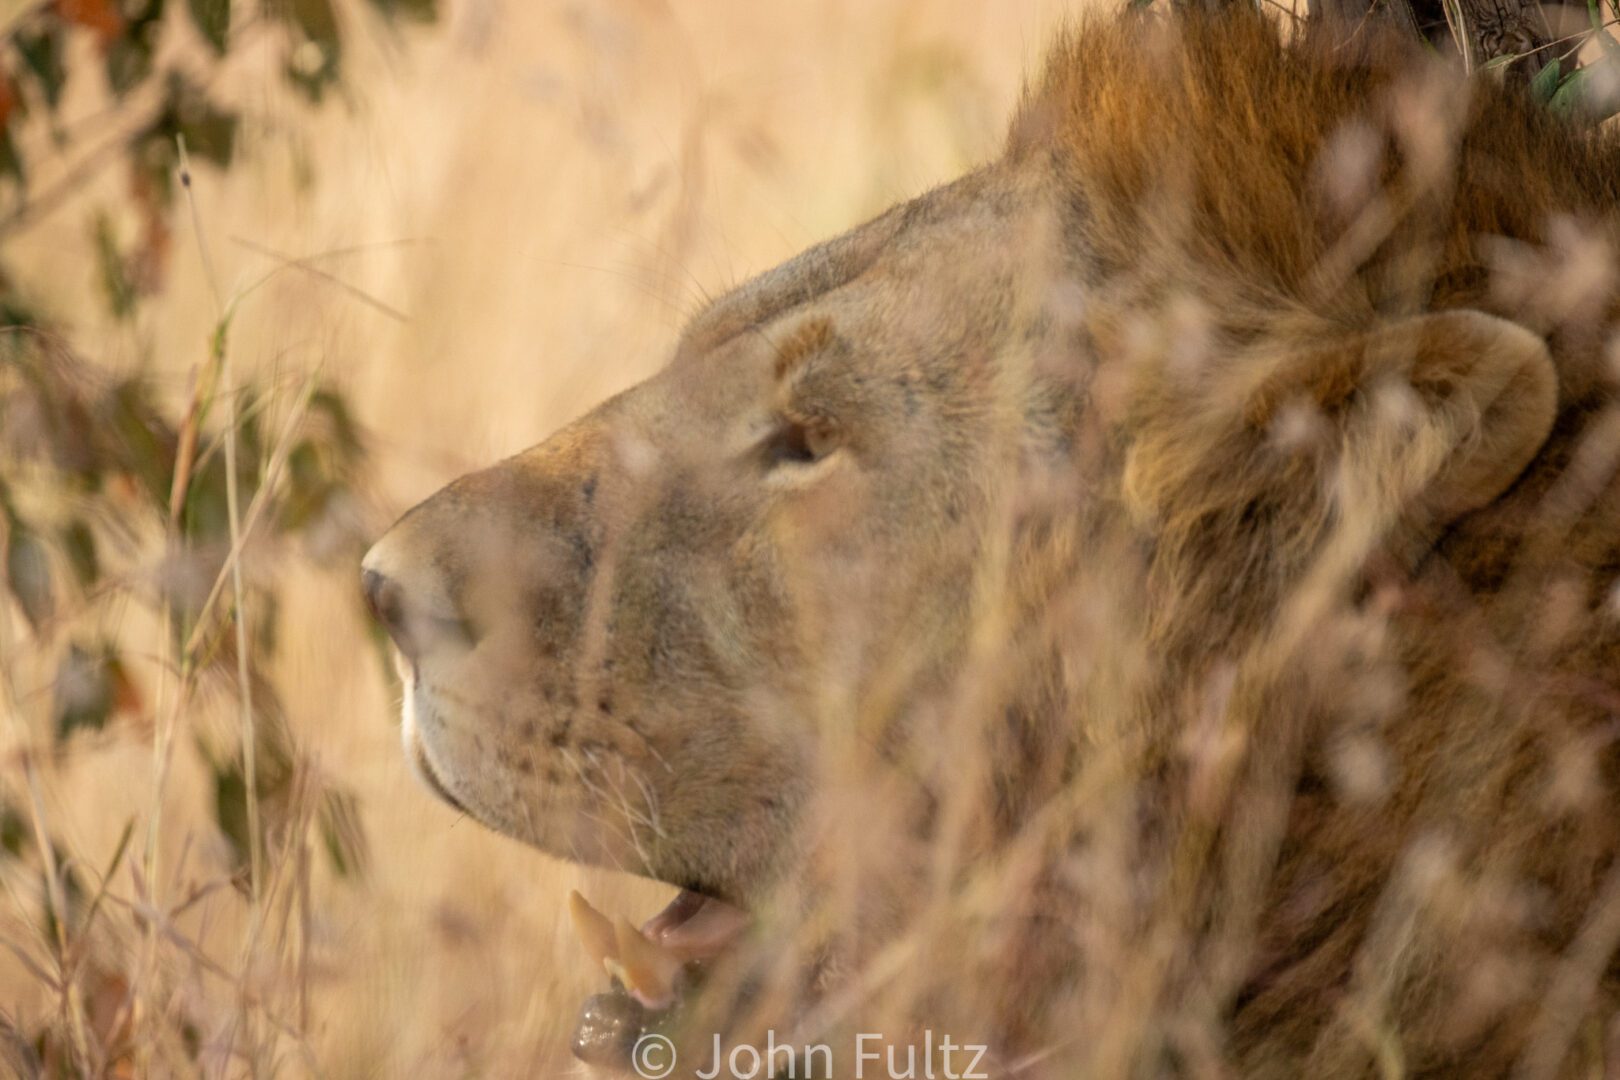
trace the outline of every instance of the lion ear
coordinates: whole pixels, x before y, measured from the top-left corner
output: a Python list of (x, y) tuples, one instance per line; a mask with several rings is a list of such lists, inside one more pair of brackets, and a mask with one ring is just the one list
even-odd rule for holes
[(1487, 505), (1505, 491), (1531, 462), (1550, 434), (1557, 407), (1557, 374), (1545, 342), (1518, 324), (1473, 310), (1458, 310), (1399, 319), (1344, 338), (1286, 335), (1190, 376), (1168, 363), (1148, 366), (1136, 391), (1132, 442), (1124, 463), (1121, 494), (1133, 518), (1156, 536), (1158, 550), (1196, 566), (1199, 552), (1257, 545), (1272, 553), (1271, 567), (1303, 564), (1331, 538), (1350, 563), (1379, 545), (1415, 558), (1456, 518)]
[(1461, 310), (1419, 317), (1393, 329), (1397, 337), (1413, 334), (1415, 355), (1411, 375), (1413, 386), (1425, 407), (1436, 411), (1443, 441), (1451, 446), (1426, 492), (1419, 496), (1422, 514), (1430, 527), (1441, 526), (1496, 499), (1518, 478), (1547, 440), (1556, 416), (1558, 387), (1556, 370), (1545, 341), (1524, 326), (1474, 310)]

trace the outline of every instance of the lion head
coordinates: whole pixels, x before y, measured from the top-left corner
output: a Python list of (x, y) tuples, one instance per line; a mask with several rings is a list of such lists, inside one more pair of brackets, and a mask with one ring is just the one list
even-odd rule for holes
[[(1578, 925), (1615, 832), (1594, 802), (1553, 821), (1528, 775), (1581, 741), (1603, 710), (1578, 695), (1556, 706), (1558, 724), (1487, 704), (1505, 691), (1474, 668), (1478, 631), (1511, 669), (1542, 587), (1575, 580), (1595, 590), (1620, 562), (1601, 535), (1616, 507), (1600, 499), (1570, 510), (1550, 545), (1536, 516), (1609, 399), (1594, 322), (1613, 318), (1613, 290), (1552, 305), (1532, 289), (1506, 290), (1491, 251), (1550, 246), (1549, 208), (1606, 221), (1613, 152), (1535, 113), (1509, 91), (1463, 85), (1377, 35), (1355, 47), (1283, 42), (1258, 18), (1242, 15), (1093, 24), (1068, 39), (1018, 117), (1004, 157), (734, 289), (692, 320), (665, 368), (525, 453), (459, 480), (407, 513), (364, 559), (364, 589), (402, 659), (406, 752), (432, 790), (479, 821), (556, 855), (644, 874), (684, 890), (646, 934), (681, 961), (710, 959), (772, 895), (804, 895), (840, 848), (825, 805), (853, 798), (861, 828), (895, 839), (860, 884), (891, 928), (926, 880), (937, 886), (990, 855), (1017, 895), (1022, 929), (976, 922), (997, 943), (948, 970), (1002, 981), (1000, 1032), (1099, 993), (1131, 1020), (1087, 1047), (1097, 1070), (1172, 1046), (1187, 1017), (1206, 1009), (1250, 1062), (1315, 1062), (1319, 1075), (1353, 1075), (1371, 1059), (1360, 1017), (1335, 1004), (1365, 990), (1401, 1018), (1416, 1063), (1516, 1052), (1531, 1024), (1503, 1037), (1438, 1018), (1473, 922), (1406, 928), (1406, 944), (1373, 960), (1375, 898), (1419, 842), (1445, 831), (1501, 873), (1562, 884), (1539, 940), (1553, 956)], [(645, 1000), (668, 1004), (660, 957), (584, 909), (581, 931)], [(1168, 927), (1184, 937), (1144, 991), (1101, 963)], [(1591, 681), (1620, 640), (1595, 622), (1585, 650), (1535, 660)], [(1377, 783), (1346, 780), (1324, 756), (1346, 746), (1396, 755)], [(1102, 849), (1143, 893), (1139, 911), (1074, 867)], [(1323, 167), (1360, 150), (1358, 181), (1323, 188)], [(1413, 85), (1445, 105), (1412, 117)], [(1476, 835), (1482, 805), (1500, 832)]]
[(854, 703), (901, 670), (910, 688), (942, 679), (964, 648), (990, 521), (1002, 506), (1008, 476), (1061, 452), (1061, 395), (1021, 378), (1006, 357), (1030, 348), (1029, 320), (1014, 311), (1043, 269), (1031, 257), (1040, 209), (1018, 169), (990, 168), (888, 213), (721, 298), (692, 322), (663, 373), (605, 403), (534, 449), (456, 482), (407, 514), (365, 557), (366, 586), (404, 661), (406, 750), (432, 788), (482, 822), (559, 855), (628, 869), (718, 897), (747, 902), (772, 881), (811, 783), (823, 713), (834, 694)]

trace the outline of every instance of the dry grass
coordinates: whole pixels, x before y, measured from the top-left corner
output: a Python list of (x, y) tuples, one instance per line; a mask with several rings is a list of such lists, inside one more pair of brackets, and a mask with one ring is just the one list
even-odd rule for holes
[[(722, 966), (696, 1009), (750, 1002), (734, 1033), (788, 1018), (806, 1042), (933, 1019), (970, 1028), (1033, 983), (1050, 992), (1051, 1015), (1027, 1019), (1027, 1075), (1123, 1075), (1158, 1053), (1194, 1075), (1225, 1076), (1242, 1038), (1313, 1048), (1318, 1062), (1402, 1074), (1404, 1022), (1463, 1047), (1521, 1006), (1524, 1075), (1554, 1075), (1571, 1044), (1614, 1060), (1620, 1029), (1596, 1013), (1620, 929), (1620, 873), (1595, 863), (1559, 940), (1530, 930), (1563, 896), (1534, 892), (1534, 857), (1577, 810), (1609, 832), (1603, 759), (1616, 698), (1577, 639), (1609, 633), (1615, 594), (1551, 572), (1579, 517), (1615, 489), (1617, 411), (1611, 386), (1546, 500), (1498, 611), (1452, 581), (1414, 580), (1383, 564), (1396, 497), (1330, 446), (1334, 406), (1290, 399), (1265, 447), (1323, 468), (1293, 489), (1311, 524), (1296, 528), (1185, 513), (1186, 579), (1152, 579), (1139, 534), (1100, 515), (1062, 591), (1008, 573), (1045, 513), (1068, 560), (1073, 476), (1003, 494), (963, 662), (938, 697), (914, 701), (909, 640), (868, 686), (821, 654), (819, 765), (843, 784), (807, 811), (807, 865), (750, 958), (777, 977), (742, 989)], [(292, 100), (263, 54), (232, 62), (219, 86), (249, 116), (244, 160), (227, 175), (201, 170), (178, 220), (168, 282), (129, 322), (110, 321), (94, 291), (93, 211), (118, 202), (120, 177), (108, 175), (9, 239), (5, 259), (82, 354), (110, 372), (146, 371), (177, 417), (214, 381), (270, 384), (261, 430), (293, 431), (321, 380), (337, 384), (355, 405), (374, 470), (348, 513), (367, 537), (451, 478), (525, 447), (661, 366), (685, 317), (711, 295), (996, 153), (1020, 85), (1069, 8), (1051, 1), (684, 5), (638, 0), (540, 4), (463, 0), (436, 29), (383, 34), (353, 4), (349, 95), (316, 112)], [(114, 589), (38, 634), (23, 611), (0, 611), (0, 797), (52, 843), (0, 866), (0, 1035), (44, 1033), (53, 1066), (145, 1075), (548, 1076), (578, 1071), (566, 1048), (581, 1000), (602, 988), (569, 928), (564, 897), (576, 887), (612, 914), (652, 912), (670, 889), (541, 856), (445, 809), (411, 778), (399, 748), (397, 687), (358, 602), (356, 545), (270, 543), (248, 491), (228, 498), (241, 558), (209, 566), (220, 610), (278, 599), (281, 644), (270, 654), (241, 619), (174, 628), (148, 599), (171, 565), (175, 523), (133, 518), (109, 559)], [(1261, 485), (1254, 431), (1224, 428), (1197, 375), (1227, 314), (1191, 294), (1130, 310), (1095, 373), (1098, 417), (1163, 363), (1163, 444), (1193, 448), (1157, 489), (1139, 472), (1126, 484), (1141, 519), (1225, 497), (1210, 462)], [(1491, 300), (1550, 334), (1614, 342), (1611, 247), (1563, 221), (1541, 246), (1497, 244)], [(1048, 689), (1062, 704), (1041, 717), (1086, 721), (1084, 753), (1028, 767), (1059, 792), (1001, 838), (981, 799), (1012, 710)], [(243, 807), (275, 821), (261, 849), (234, 852), (219, 826), (205, 754), (238, 755), (254, 725), (278, 725), (280, 700), (297, 767), (274, 805)], [(66, 631), (79, 628), (123, 642), (139, 699), (102, 731), (53, 740), (50, 716)], [(1348, 241), (1310, 269), (1333, 294), (1416, 204), (1389, 204), (1360, 128), (1335, 135)], [(1447, 704), (1472, 737), (1405, 744), (1408, 608), (1430, 603), (1456, 616), (1423, 656), (1455, 681)], [(1232, 606), (1209, 550), (1255, 547), (1267, 593), (1202, 654), (1175, 635), (1221, 636), (1176, 605)], [(1288, 1029), (1319, 988), (1254, 977), (1273, 937), (1287, 950), (1325, 926), (1341, 998)], [(1391, 120), (1422, 194), (1448, 187), (1449, 121), (1417, 90)], [(371, 851), (364, 874), (339, 875), (320, 849), (320, 799), (336, 783), (354, 793)], [(1445, 1018), (1412, 1020), (1407, 992), (1442, 946), (1464, 953), (1469, 977)], [(1318, 802), (1345, 809), (1350, 855), (1279, 853)], [(1366, 421), (1395, 454), (1417, 407), (1396, 393)], [(1401, 779), (1428, 771), (1440, 825), (1391, 805)], [(797, 980), (854, 940), (850, 964), (802, 1011)], [(852, 600), (818, 629), (853, 653), (873, 620)], [(1234, 1003), (1286, 997), (1261, 1032), (1232, 1034)], [(1525, 731), (1550, 756), (1536, 788), (1511, 772)], [(1072, 281), (1038, 302), (1065, 329), (1085, 319)], [(69, 876), (85, 891), (70, 926), (49, 924)], [(268, 490), (285, 467), (285, 440), (262, 452)], [(84, 92), (64, 106), (69, 123), (102, 107)], [(1564, 660), (1584, 678), (1556, 704)], [(1431, 302), (1417, 270), (1403, 311)], [(246, 701), (248, 659), (267, 676)], [(244, 452), (205, 435), (203, 454)], [(1469, 862), (1464, 833), (1492, 858)], [(1144, 581), (1165, 609), (1144, 613)]]
[[(683, 317), (703, 298), (993, 153), (1020, 83), (1066, 7), (1052, 0), (676, 5), (647, 0), (531, 3), (452, 2), (444, 26), (394, 39), (357, 34), (349, 98), (316, 113), (288, 100), (275, 73), (242, 64), (226, 75), (226, 94), (249, 111), (248, 159), (230, 174), (199, 173), (196, 215), (223, 294), (233, 296), (284, 257), (313, 256), (319, 273), (283, 273), (242, 301), (228, 340), (236, 372), (276, 373), (290, 410), (312, 370), (351, 393), (378, 467), (370, 530), (457, 474), (536, 442), (571, 417), (658, 367)], [(148, 821), (161, 822), (154, 861), (132, 860), (108, 882), (104, 917), (85, 945), (135, 984), (135, 1060), (158, 1075), (180, 1069), (182, 1057), (156, 1035), (178, 1014), (194, 1020), (207, 1074), (546, 1075), (568, 1069), (565, 1042), (581, 998), (598, 988), (566, 926), (563, 897), (578, 886), (611, 910), (651, 911), (668, 889), (557, 863), (459, 819), (419, 789), (399, 755), (392, 689), (356, 601), (353, 564), (271, 563), (249, 544), (242, 572), (282, 582), (284, 639), (271, 671), (297, 743), (319, 773), (341, 778), (357, 792), (374, 858), (364, 881), (338, 880), (301, 845), (268, 852), (261, 905), (220, 883), (230, 864), (210, 814), (205, 776), (182, 755), (154, 793), (153, 730), (231, 729), (237, 708), (228, 686), (184, 700), (161, 662), (162, 628), (130, 607), (113, 630), (146, 649), (144, 711), (60, 757), (26, 752), (44, 743), (50, 668), (15, 618), (0, 641), (9, 680), (2, 783), (21, 791), (23, 760), (37, 762), (40, 810), (62, 849), (96, 881), (131, 822), (139, 854)], [(77, 348), (118, 370), (150, 365), (177, 407), (215, 327), (216, 305), (192, 229), (181, 224), (171, 280), (131, 325), (107, 322), (94, 296), (89, 214), (118, 184), (109, 177), (9, 240), (7, 258), (48, 310), (64, 315)], [(13, 953), (0, 953), (0, 1003), (16, 1027), (34, 1032), (63, 1004)], [(0, 937), (40, 957), (38, 876), (7, 874)], [(154, 933), (130, 905), (173, 905), (199, 888), (204, 894)], [(88, 984), (68, 1006), (85, 1024), (107, 1023)], [(161, 548), (131, 551), (126, 573), (140, 575)], [(157, 881), (142, 883), (129, 866), (157, 866)], [(88, 116), (98, 104), (87, 97), (66, 106)]]

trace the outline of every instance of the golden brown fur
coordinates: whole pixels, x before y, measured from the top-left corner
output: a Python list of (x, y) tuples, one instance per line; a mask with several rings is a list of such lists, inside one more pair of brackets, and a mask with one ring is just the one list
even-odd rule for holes
[[(771, 958), (795, 955), (818, 973), (817, 994), (862, 984), (892, 1019), (976, 1024), (1007, 1062), (1033, 1051), (1054, 1075), (1590, 1075), (1604, 1060), (1620, 925), (1616, 751), (1620, 422), (1613, 372), (1620, 158), (1613, 146), (1480, 79), (1469, 84), (1392, 39), (1281, 42), (1275, 26), (1243, 15), (1089, 22), (1068, 36), (1019, 113), (1004, 158), (744, 286), (694, 321), (669, 369), (529, 453), (461, 481), (411, 513), (367, 559), (420, 617), (393, 616), (414, 657), (407, 740), (434, 784), (480, 819), (558, 854), (612, 863), (751, 905), (772, 928), (706, 995), (733, 1032), (798, 1012), (801, 988)], [(897, 980), (879, 959), (944, 935), (957, 944)]]

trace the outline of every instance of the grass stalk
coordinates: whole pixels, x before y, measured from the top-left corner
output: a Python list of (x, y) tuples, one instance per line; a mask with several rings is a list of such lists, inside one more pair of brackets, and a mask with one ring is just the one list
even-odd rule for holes
[[(224, 305), (197, 207), (184, 136), (177, 136), (181, 181), (200, 254), (216, 309), (216, 326), (210, 342), (210, 366), (218, 370), (227, 410), (225, 425), (226, 499), (229, 534), (234, 554), (242, 550), (243, 538), (238, 477), (238, 403), (228, 346), (228, 332), (233, 311)], [(246, 597), (242, 576), (242, 559), (239, 553), (230, 562), (231, 587), (233, 592), (236, 657), (242, 733), (242, 754), (249, 849), (249, 894), (256, 906), (261, 898), (263, 857), (257, 784), (256, 729), (249, 664)]]

